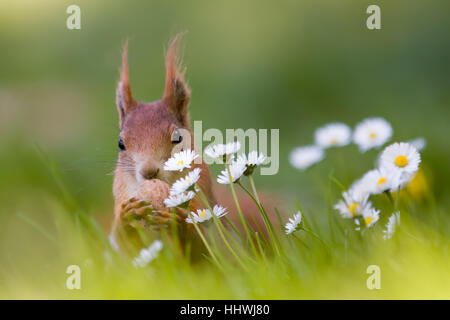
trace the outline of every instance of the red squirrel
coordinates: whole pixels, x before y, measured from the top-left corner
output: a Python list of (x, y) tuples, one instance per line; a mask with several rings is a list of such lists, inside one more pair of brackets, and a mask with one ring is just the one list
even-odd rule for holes
[[(127, 45), (125, 45), (122, 56), (122, 65), (116, 93), (116, 100), (120, 130), (118, 146), (119, 148), (117, 164), (114, 177), (113, 192), (115, 200), (114, 211), (114, 219), (111, 237), (112, 244), (118, 249), (126, 251), (130, 245), (142, 247), (136, 228), (136, 223), (140, 223), (143, 228), (150, 231), (169, 226), (171, 222), (171, 215), (163, 203), (169, 192), (169, 186), (183, 175), (181, 172), (163, 170), (164, 163), (170, 158), (174, 146), (184, 140), (179, 132), (189, 132), (191, 136), (191, 146), (186, 146), (194, 151), (193, 137), (188, 109), (190, 98), (190, 90), (184, 78), (186, 72), (181, 66), (178, 54), (180, 35), (177, 35), (169, 44), (165, 59), (166, 74), (165, 87), (162, 99), (152, 102), (136, 102), (132, 96), (129, 80), (127, 57)], [(201, 168), (201, 175), (198, 184), (212, 206), (216, 203), (212, 187), (211, 178), (207, 165), (203, 162), (193, 166)], [(184, 221), (188, 214), (183, 209), (177, 209), (176, 216), (181, 228), (182, 238), (196, 239), (195, 230)], [(198, 209), (202, 209), (206, 206), (196, 197), (190, 202), (189, 209), (194, 212)], [(257, 207), (244, 200), (243, 208), (250, 208), (257, 215)], [(239, 221), (233, 217), (233, 208), (229, 208), (231, 221)], [(220, 202), (232, 206), (229, 198)]]

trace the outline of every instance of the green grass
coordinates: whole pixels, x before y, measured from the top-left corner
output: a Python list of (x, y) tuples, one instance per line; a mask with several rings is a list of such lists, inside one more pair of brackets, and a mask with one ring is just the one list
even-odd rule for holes
[[(133, 268), (131, 261), (120, 257), (110, 248), (105, 233), (100, 227), (92, 214), (82, 209), (70, 193), (55, 164), (39, 151), (43, 166), (53, 178), (57, 187), (54, 194), (41, 199), (51, 223), (45, 227), (26, 214), (15, 214), (15, 231), (27, 233), (27, 248), (19, 254), (12, 252), (0, 267), (1, 298), (110, 299), (289, 299), (402, 299), (431, 298), (446, 299), (450, 298), (449, 215), (435, 202), (429, 187), (425, 188), (423, 179), (414, 194), (408, 188), (400, 194), (401, 226), (390, 240), (382, 240), (382, 231), (393, 207), (383, 194), (373, 200), (382, 211), (381, 221), (363, 232), (355, 231), (351, 221), (341, 219), (335, 210), (312, 208), (302, 211), (304, 218), (302, 229), (287, 237), (281, 229), (276, 232), (279, 242), (280, 254), (267, 244), (259, 244), (265, 254), (258, 250), (255, 256), (250, 247), (236, 237), (230, 242), (239, 257), (239, 262), (223, 244), (213, 223), (207, 229), (207, 238), (217, 257), (220, 267), (206, 254), (199, 262), (192, 264), (169, 239), (168, 232), (161, 235), (165, 246), (157, 258), (144, 268)], [(81, 290), (68, 290), (65, 286), (67, 266), (74, 264), (81, 267)], [(369, 275), (365, 272), (369, 265), (378, 265), (381, 270), (381, 290), (369, 290), (365, 284)], [(330, 174), (327, 186), (329, 190), (320, 201), (326, 206), (339, 198), (340, 183)]]

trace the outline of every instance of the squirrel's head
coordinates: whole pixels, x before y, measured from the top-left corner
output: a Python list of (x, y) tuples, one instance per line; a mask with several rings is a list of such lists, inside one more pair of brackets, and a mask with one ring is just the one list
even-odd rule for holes
[(175, 172), (162, 170), (164, 164), (174, 151), (179, 151), (185, 148), (193, 148), (193, 143), (191, 138), (188, 105), (190, 97), (190, 91), (184, 79), (184, 70), (180, 70), (180, 65), (178, 55), (179, 34), (170, 42), (165, 58), (166, 70), (166, 77), (164, 94), (161, 100), (148, 103), (135, 101), (132, 96), (128, 76), (127, 53), (127, 45), (125, 45), (122, 58), (122, 68), (116, 94), (116, 102), (119, 115), (120, 132), (118, 145), (119, 149), (118, 166), (129, 178), (138, 182), (155, 178), (171, 183), (180, 176)]

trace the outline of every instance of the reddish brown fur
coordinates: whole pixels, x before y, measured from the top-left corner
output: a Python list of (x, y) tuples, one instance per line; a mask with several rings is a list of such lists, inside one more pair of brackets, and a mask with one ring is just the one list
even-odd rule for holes
[[(189, 116), (187, 109), (190, 97), (190, 91), (184, 80), (184, 72), (180, 72), (180, 66), (178, 56), (178, 45), (180, 36), (176, 36), (170, 43), (166, 56), (166, 84), (164, 95), (161, 100), (148, 103), (135, 101), (132, 96), (129, 81), (127, 58), (127, 44), (124, 48), (122, 58), (122, 68), (120, 74), (120, 80), (117, 88), (116, 101), (119, 115), (120, 135), (127, 150), (119, 152), (113, 187), (113, 192), (115, 199), (115, 216), (112, 235), (115, 235), (118, 228), (122, 224), (123, 204), (139, 194), (139, 186), (144, 180), (142, 173), (151, 172), (154, 178), (170, 185), (180, 177), (181, 173), (163, 170), (163, 164), (170, 156), (174, 146), (171, 141), (172, 132), (178, 128), (188, 130), (192, 136), (190, 129)], [(205, 193), (211, 204), (215, 203), (208, 167), (203, 163), (197, 166), (203, 169), (198, 184)], [(194, 211), (203, 207), (200, 200), (195, 198), (191, 203), (190, 209)], [(192, 145), (184, 147), (194, 149), (193, 139), (190, 139)]]
[(179, 34), (170, 42), (165, 61), (166, 69), (166, 79), (165, 84), (164, 99), (167, 104), (168, 105), (173, 107), (171, 109), (175, 115), (180, 120), (190, 129), (190, 124), (188, 110), (187, 108), (190, 100), (190, 90), (185, 81), (185, 69), (181, 70), (181, 63), (179, 60), (179, 42), (182, 34)]
[[(193, 136), (190, 127), (188, 108), (190, 97), (190, 90), (184, 79), (185, 72), (181, 70), (181, 65), (178, 57), (180, 34), (170, 42), (166, 56), (166, 77), (164, 94), (161, 100), (148, 103), (135, 101), (132, 96), (129, 81), (127, 58), (128, 48), (126, 43), (123, 52), (120, 79), (117, 89), (116, 99), (119, 116), (120, 135), (127, 150), (119, 152), (113, 187), (113, 192), (115, 200), (114, 221), (112, 235), (116, 236), (117, 231), (123, 223), (122, 217), (129, 206), (125, 205), (132, 198), (138, 197), (142, 194), (139, 189), (145, 179), (142, 177), (146, 174), (159, 181), (169, 185), (182, 176), (179, 172), (163, 170), (163, 164), (170, 157), (174, 146), (171, 141), (172, 132), (179, 127), (188, 130), (191, 136), (191, 144), (183, 147), (194, 149)], [(207, 165), (203, 162), (197, 166), (202, 169), (199, 184), (211, 204), (215, 204), (210, 175)], [(240, 197), (243, 209), (247, 213), (253, 212), (257, 217), (258, 225), (263, 226), (256, 207), (248, 198)], [(188, 208), (192, 211), (204, 208), (202, 202), (195, 197)], [(220, 199), (222, 203), (230, 208), (236, 208), (229, 195)], [(238, 220), (230, 212), (230, 218), (239, 226)], [(168, 190), (168, 187), (162, 186), (157, 193), (163, 195), (160, 190)], [(187, 232), (193, 231), (189, 228), (186, 228)]]

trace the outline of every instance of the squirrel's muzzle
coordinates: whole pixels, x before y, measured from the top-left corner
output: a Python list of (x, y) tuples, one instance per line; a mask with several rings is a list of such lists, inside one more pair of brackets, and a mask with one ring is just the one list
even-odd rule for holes
[(159, 172), (159, 168), (142, 168), (140, 171), (140, 175), (141, 175), (143, 179), (150, 180), (156, 178)]

